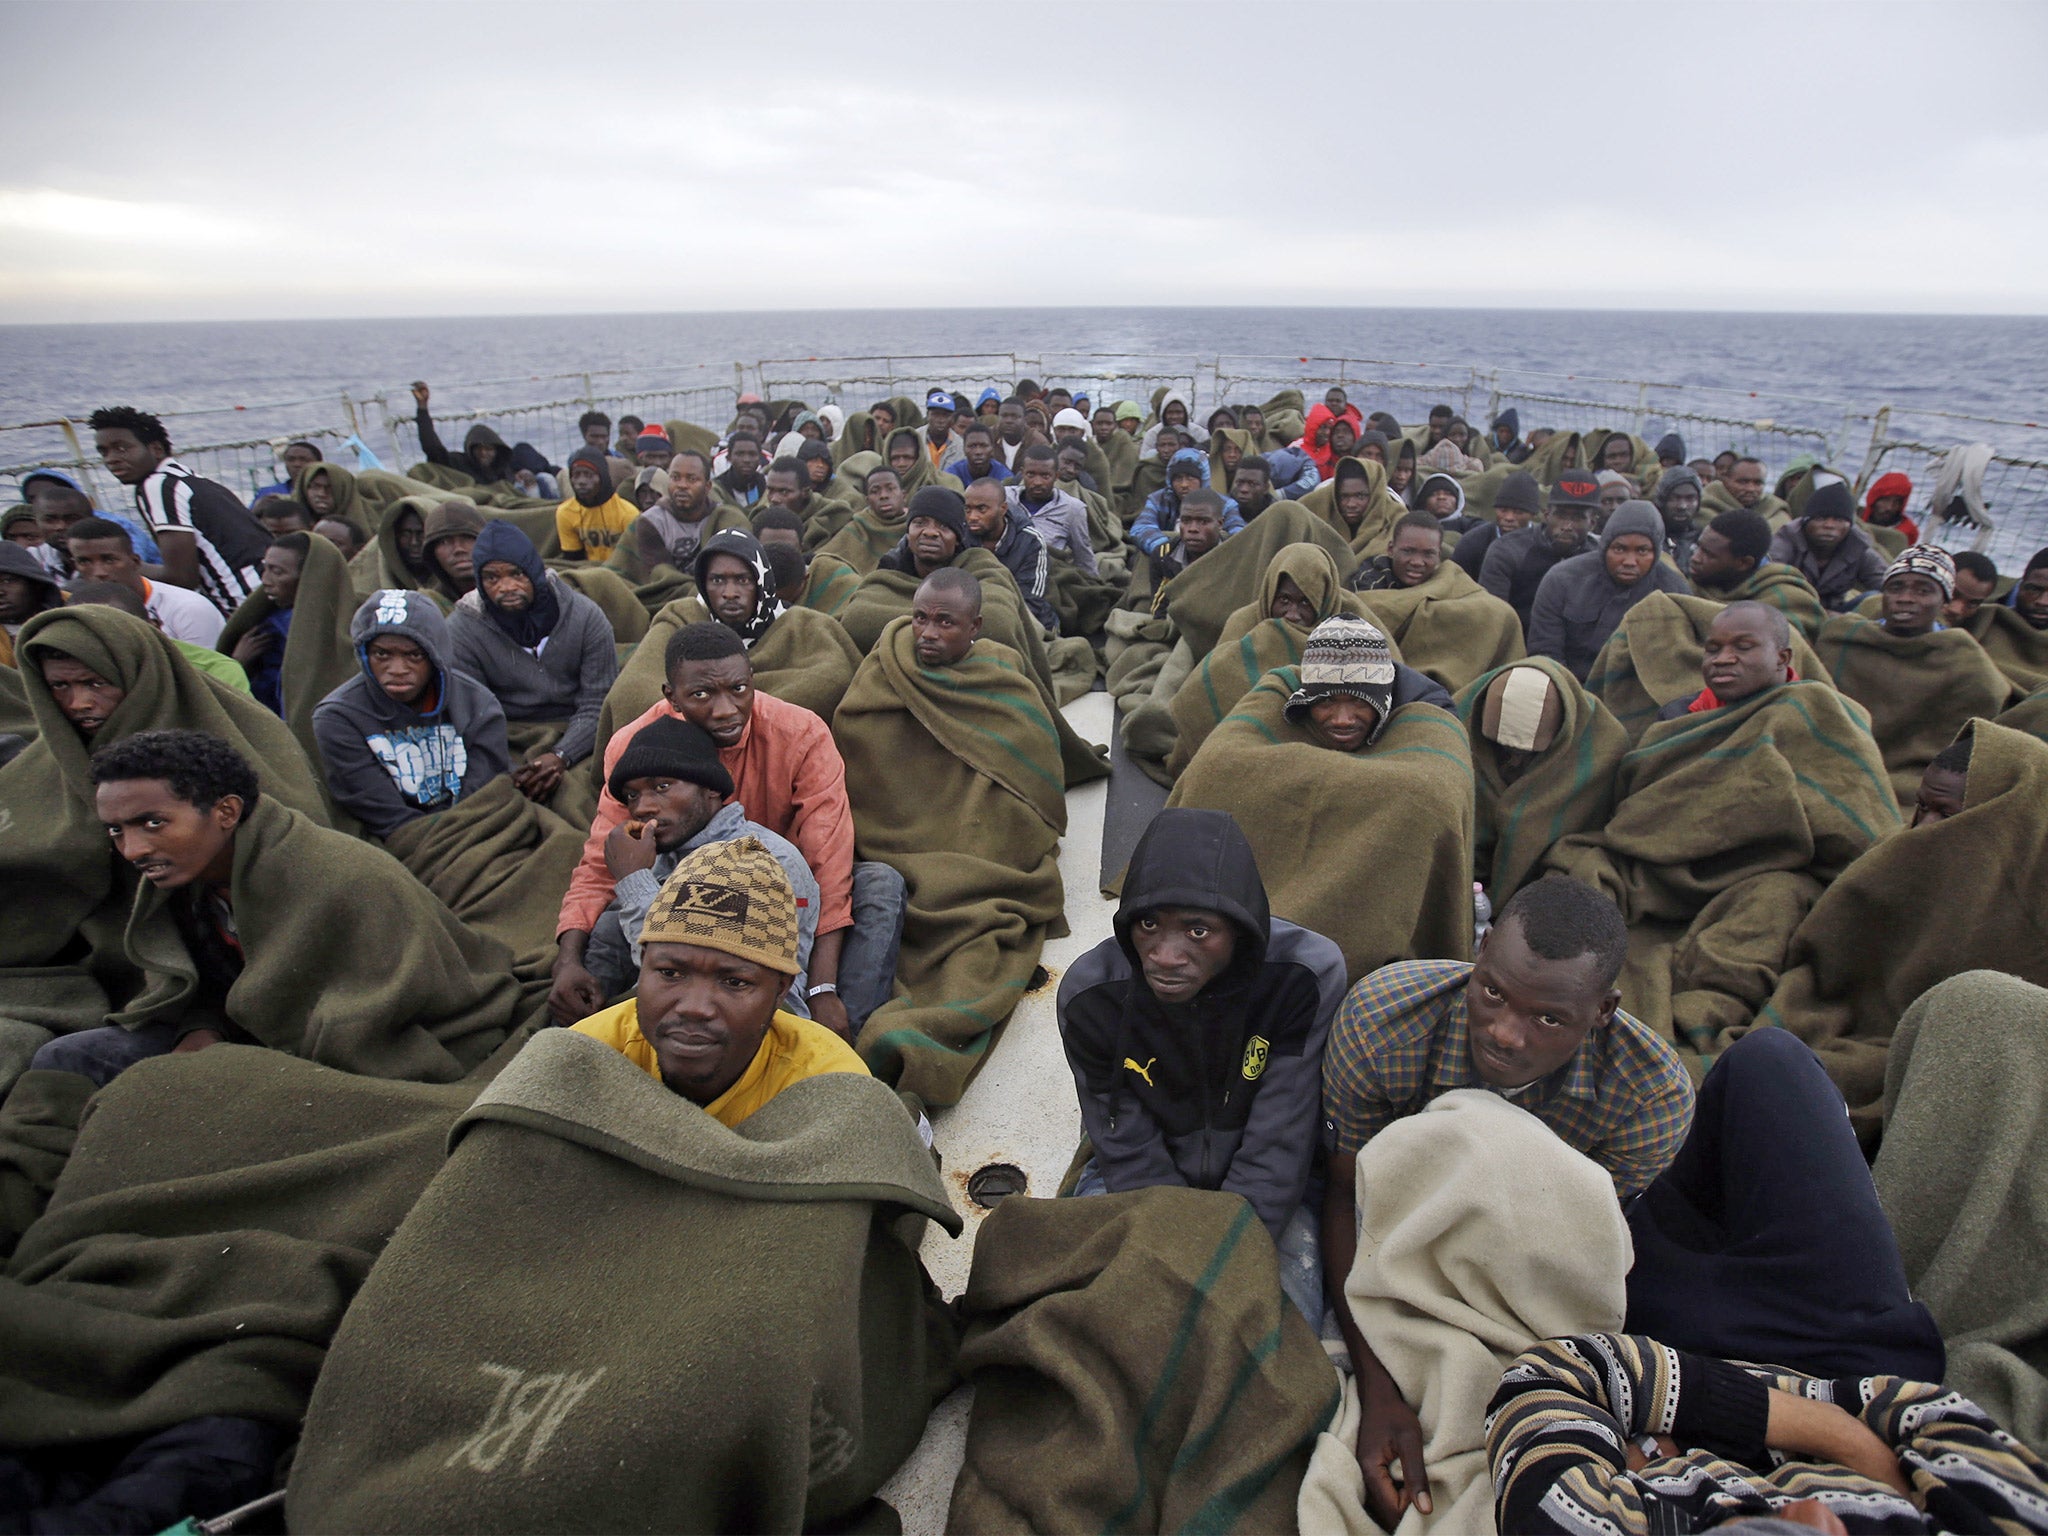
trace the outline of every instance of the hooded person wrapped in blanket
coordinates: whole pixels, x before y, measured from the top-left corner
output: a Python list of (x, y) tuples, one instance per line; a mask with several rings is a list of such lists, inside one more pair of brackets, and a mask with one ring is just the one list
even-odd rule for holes
[(1888, 569), (1881, 589), (1882, 617), (1877, 623), (1854, 613), (1830, 616), (1813, 639), (1813, 650), (1836, 687), (1867, 710), (1902, 810), (1911, 810), (1925, 768), (1972, 718), (1994, 718), (2007, 706), (2011, 682), (1967, 631), (1939, 626), (1940, 606), (1954, 595), (1955, 564), (1946, 551), (1935, 546), (1916, 546), (1905, 551)]
[[(246, 694), (229, 689), (194, 669), (159, 630), (107, 605), (56, 609), (29, 619), (17, 638), (20, 682), (38, 725), (38, 737), (0, 771), (0, 888), (7, 896), (7, 921), (0, 925), (0, 1074), (10, 1077), (50, 1035), (97, 1026), (132, 997), (141, 980), (123, 942), (136, 888), (135, 876), (112, 854), (87, 767), (91, 750), (147, 730), (197, 729), (229, 743), (256, 768), (263, 795), (325, 824), (325, 800), (306, 758), (284, 722)], [(44, 674), (46, 666), (74, 676), (81, 670), (99, 683), (68, 686), (61, 702)]]
[[(1605, 705), (1635, 742), (1640, 740), (1665, 706), (1698, 692), (1705, 636), (1716, 615), (1727, 605), (1719, 601), (1657, 592), (1632, 607), (1593, 663), (1585, 682), (1586, 690)], [(1791, 670), (1799, 678), (1819, 678), (1827, 674), (1802, 633), (1794, 629), (1791, 635)]]
[(844, 760), (859, 859), (883, 861), (901, 873), (909, 889), (895, 996), (872, 1014), (858, 1036), (861, 1053), (878, 1075), (933, 1106), (956, 1102), (1031, 980), (1044, 940), (1067, 933), (1057, 848), (1066, 827), (1066, 788), (1108, 772), (1098, 754), (1072, 733), (1051, 697), (1014, 650), (979, 635), (977, 592), (968, 572), (942, 570), (929, 579), (917, 601), (948, 610), (947, 633), (922, 635), (918, 614), (892, 621), (858, 671), (832, 723)]
[(1137, 746), (1156, 761), (1172, 750), (1170, 707), (1195, 665), (1215, 648), (1233, 615), (1259, 600), (1270, 564), (1282, 550), (1306, 543), (1327, 552), (1341, 580), (1357, 568), (1357, 558), (1327, 522), (1293, 502), (1277, 502), (1235, 535), (1192, 562), (1140, 608), (1127, 607), (1111, 614), (1105, 626), (1111, 638), (1105, 651), (1111, 660), (1108, 687), (1121, 708), (1131, 715), (1150, 702), (1151, 740), (1141, 723)]
[(1404, 501), (1388, 488), (1387, 467), (1375, 460), (1347, 456), (1337, 462), (1334, 477), (1304, 494), (1299, 504), (1325, 520), (1360, 561), (1385, 553), (1395, 523), (1410, 510)]
[[(1256, 600), (1232, 612), (1213, 648), (1197, 664), (1169, 701), (1172, 735), (1164, 769), (1169, 781), (1178, 777), (1214, 729), (1265, 674), (1276, 667), (1296, 665), (1315, 627), (1339, 613), (1370, 620), (1361, 597), (1344, 589), (1334, 560), (1326, 549), (1313, 543), (1284, 546), (1267, 564)], [(1156, 705), (1125, 719), (1125, 750), (1138, 757), (1144, 744), (1141, 725)]]
[(1481, 675), (1521, 658), (1525, 652), (1521, 625), (1513, 608), (1481, 587), (1461, 566), (1444, 558), (1425, 580), (1412, 587), (1381, 587), (1360, 594), (1369, 616), (1399, 648), (1402, 660), (1455, 693)]
[[(610, 624), (596, 604), (546, 569), (531, 541), (511, 522), (495, 519), (486, 524), (471, 551), (479, 585), (459, 599), (447, 622), (451, 663), (489, 687), (504, 709), (513, 780), (522, 792), (574, 825), (586, 825), (596, 810), (597, 791), (589, 764), (602, 703), (618, 672), (617, 648)], [(484, 582), (485, 569), (494, 567), (490, 584)]]
[[(367, 599), (351, 622), (360, 671), (321, 702), (314, 716), (328, 767), (330, 789), (412, 874), (472, 929), (505, 945), (529, 1006), (548, 992), (554, 956), (554, 918), (580, 854), (584, 830), (522, 794), (511, 773), (502, 710), (483, 685), (452, 665), (446, 622), (422, 594), (393, 591)], [(432, 675), (412, 702), (403, 702), (379, 682), (370, 649), (382, 636), (417, 647)]]
[(1871, 1169), (1877, 1192), (1896, 1235), (1907, 1278), (1940, 1327), (1948, 1355), (1943, 1384), (1964, 1394), (2037, 1454), (2048, 1455), (2048, 1316), (2042, 1305), (2041, 1275), (2048, 1269), (2048, 1228), (2041, 1219), (2043, 1169), (2048, 1169), (2048, 1120), (2040, 1112), (2048, 1079), (2048, 990), (2004, 973), (2002, 965), (1957, 975), (1936, 985), (1907, 1008), (1894, 1033), (1884, 1077), (1885, 1138)]
[(2048, 629), (2037, 629), (2015, 609), (2000, 603), (1986, 602), (1961, 626), (1974, 636), (1994, 662), (2008, 677), (2017, 692), (2030, 693), (2048, 686)]
[[(280, 680), (284, 719), (324, 786), (324, 772), (312, 726), (312, 711), (326, 695), (356, 673), (359, 665), (348, 629), (359, 602), (349, 578), (348, 566), (337, 548), (323, 537), (310, 538), (302, 562), (283, 652)], [(222, 632), (216, 647), (229, 655), (242, 637), (278, 611), (270, 598), (259, 589), (239, 605)], [(344, 823), (329, 805), (329, 823), (339, 826)]]
[(1458, 713), (1466, 725), (1475, 779), (1475, 879), (1484, 886), (1496, 911), (1539, 872), (1544, 857), (1561, 838), (1602, 827), (1611, 811), (1616, 773), (1630, 745), (1626, 734), (1598, 699), (1591, 697), (1560, 661), (1536, 656), (1487, 673), (1457, 695)]
[(1005, 1201), (981, 1226), (962, 1310), (967, 1320), (959, 1367), (976, 1391), (946, 1529), (960, 1531), (1273, 1531), (1294, 1529), (1293, 1508), (1312, 1442), (1337, 1408), (1338, 1378), (1297, 1309), (1282, 1296), (1274, 1247), (1251, 1207), (1239, 1195), (1183, 1188), (1159, 1187), (1086, 1199)]
[(960, 1231), (933, 1162), (904, 1108), (828, 1030), (775, 1009), (795, 967), (796, 900), (778, 864), (752, 838), (701, 847), (678, 865), (649, 914), (635, 1021), (622, 1035), (598, 1019), (537, 1035), (454, 1125), (447, 1160), (398, 1230), (328, 1350), (292, 1470), (287, 1513), (293, 1530), (650, 1529), (797, 1531), (847, 1522), (919, 1441), (929, 1409), (952, 1381), (953, 1332), (915, 1252), (926, 1218)]
[[(738, 589), (717, 596), (728, 611), (716, 616), (746, 642), (756, 686), (765, 693), (831, 720), (862, 657), (839, 622), (811, 608), (782, 605), (777, 596), (759, 543), (750, 533), (724, 529), (707, 540), (697, 558), (695, 583), (703, 591), (711, 556), (724, 555), (745, 564), (752, 573), (751, 596)], [(693, 596), (668, 603), (656, 616), (606, 696), (597, 731), (596, 755), (599, 760), (617, 727), (637, 718), (659, 700), (667, 680), (667, 642), (684, 627), (715, 617), (702, 598)]]
[(1838, 877), (1793, 933), (1782, 973), (1755, 1023), (1789, 1028), (1812, 1046), (1842, 1091), (1866, 1148), (1878, 1141), (1892, 1033), (1916, 997), (1946, 978), (1973, 968), (1997, 969), (2048, 986), (2048, 936), (2039, 899), (2048, 877), (2048, 744), (1995, 723), (1970, 721), (1927, 777), (1948, 776), (1950, 794), (1925, 796), (1909, 828), (1884, 838)]
[[(1350, 981), (1394, 960), (1420, 958), (1469, 959), (1473, 933), (1471, 892), (1473, 792), (1469, 750), (1459, 721), (1438, 706), (1419, 702), (1393, 707), (1394, 661), (1384, 636), (1370, 623), (1340, 615), (1316, 627), (1299, 666), (1269, 671), (1213, 731), (1182, 774), (1167, 804), (1229, 811), (1247, 835), (1267, 883), (1272, 913), (1331, 938), (1343, 952)], [(1360, 899), (1361, 870), (1370, 870), (1371, 899)]]
[(1712, 1053), (1722, 1030), (1747, 1020), (1772, 995), (1794, 930), (1826, 886), (1900, 823), (1897, 806), (1864, 710), (1822, 681), (1782, 680), (1792, 635), (1781, 614), (1759, 604), (1725, 609), (1710, 629), (1703, 692), (1690, 711), (1652, 725), (1616, 772), (1613, 812), (1600, 828), (1564, 837), (1547, 855), (1545, 865), (1595, 885), (1613, 898), (1632, 928), (1630, 954), (1620, 982), (1624, 1008), (1677, 1044), (1691, 1066)]

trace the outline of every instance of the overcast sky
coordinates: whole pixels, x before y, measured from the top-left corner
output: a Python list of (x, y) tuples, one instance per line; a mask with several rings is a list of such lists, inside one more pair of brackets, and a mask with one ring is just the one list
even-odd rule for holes
[(1347, 5), (1030, 3), (626, 4), (14, 3), (0, 4), (9, 89), (0, 172), (0, 321), (1053, 304), (1417, 304), (2048, 312), (2048, 4)]

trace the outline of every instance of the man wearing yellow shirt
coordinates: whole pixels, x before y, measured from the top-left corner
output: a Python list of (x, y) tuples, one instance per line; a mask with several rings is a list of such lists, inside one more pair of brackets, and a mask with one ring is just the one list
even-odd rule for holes
[(599, 564), (608, 559), (627, 528), (640, 515), (636, 505), (615, 492), (605, 455), (586, 446), (571, 453), (566, 470), (571, 495), (557, 506), (556, 519), (562, 555)]
[(609, 1045), (728, 1127), (736, 1127), (785, 1088), (808, 1077), (837, 1072), (869, 1075), (860, 1057), (831, 1030), (776, 1007), (799, 968), (797, 899), (782, 868), (757, 839), (746, 837), (701, 847), (680, 862), (663, 886), (641, 929), (642, 960), (637, 997), (580, 1021), (573, 1029)]

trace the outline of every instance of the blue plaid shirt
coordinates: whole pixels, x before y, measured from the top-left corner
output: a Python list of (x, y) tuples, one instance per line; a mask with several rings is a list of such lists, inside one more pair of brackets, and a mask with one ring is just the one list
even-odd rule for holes
[[(1487, 1088), (1471, 1061), (1467, 1022), (1467, 961), (1416, 960), (1389, 964), (1361, 979), (1350, 991), (1332, 1027), (1324, 1055), (1323, 1092), (1326, 1144), (1335, 1153), (1352, 1155), (1381, 1130), (1455, 1088)], [(1689, 1128), (1695, 1096), (1690, 1078), (1674, 1049), (1642, 1023), (1619, 1009), (1609, 1025), (1592, 1031), (1569, 1062), (1528, 1090), (1504, 1097), (1542, 1119), (1565, 1143), (1608, 1169), (1623, 1199), (1641, 1191), (1673, 1160)]]

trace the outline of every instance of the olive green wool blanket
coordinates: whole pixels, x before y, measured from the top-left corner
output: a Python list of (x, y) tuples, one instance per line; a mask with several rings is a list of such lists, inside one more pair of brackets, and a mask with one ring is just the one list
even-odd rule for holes
[[(862, 657), (839, 622), (814, 609), (793, 606), (779, 615), (747, 651), (758, 690), (809, 710), (830, 722)], [(600, 765), (611, 734), (659, 701), (666, 682), (665, 662), (667, 646), (674, 635), (688, 624), (707, 621), (710, 613), (696, 596), (673, 601), (655, 614), (646, 635), (625, 662), (606, 697), (600, 716), (592, 762)]]
[[(1549, 657), (1532, 657), (1482, 675), (1457, 695), (1458, 712), (1466, 727), (1475, 777), (1475, 878), (1486, 887), (1495, 910), (1538, 873), (1544, 857), (1562, 838), (1599, 829), (1611, 813), (1617, 772), (1630, 744), (1626, 734), (1599, 700), (1589, 695), (1565, 665)], [(1484, 698), (1495, 678), (1517, 666), (1542, 671), (1558, 694), (1562, 714), (1553, 743), (1510, 773), (1504, 766), (1500, 748), (1481, 733)]]
[(2048, 986), (2048, 918), (2040, 898), (2048, 886), (2048, 742), (1981, 720), (1968, 726), (1973, 744), (1963, 811), (1931, 825), (1894, 832), (1850, 866), (1821, 897), (1791, 937), (1788, 964), (1756, 1023), (1790, 1028), (1815, 1049), (1844, 1094), (1865, 1141), (1875, 1141), (1892, 1032), (1915, 998), (1949, 976), (1977, 967), (2007, 971)]
[[(1701, 670), (1706, 632), (1724, 604), (1712, 600), (1655, 592), (1632, 608), (1594, 661), (1586, 680), (1586, 689), (1605, 704), (1634, 741), (1640, 741), (1665, 704), (1698, 694), (1704, 686)], [(1825, 670), (1796, 625), (1791, 634), (1792, 666), (1797, 678), (1825, 677)]]
[(1971, 719), (1993, 719), (2004, 709), (2012, 689), (2009, 680), (1967, 631), (1946, 628), (1915, 637), (1896, 637), (1869, 619), (1843, 613), (1827, 619), (1812, 644), (1816, 655), (1835, 687), (1867, 710), (1900, 806), (1910, 813), (1925, 767)]
[(1076, 1199), (1008, 1199), (981, 1225), (962, 1311), (967, 1321), (959, 1368), (976, 1389), (962, 1467), (955, 1485), (946, 1528), (974, 1532), (1281, 1532), (1295, 1529), (1295, 1500), (1315, 1439), (1337, 1409), (1338, 1377), (1305, 1321), (1280, 1292), (1277, 1258), (1265, 1229), (1240, 1196), (1161, 1186), (1133, 1193)]
[(405, 1218), (336, 1334), (310, 1404), (289, 1485), (288, 1522), (294, 1531), (653, 1530), (796, 1532), (854, 1517), (919, 1440), (930, 1408), (951, 1382), (954, 1335), (921, 1268), (905, 1212), (960, 1230), (933, 1161), (896, 1096), (866, 1075), (830, 1074), (796, 1082), (731, 1130), (602, 1043), (568, 1030), (545, 1030), (483, 1091), (450, 1132), (447, 1161)]
[(1299, 686), (1298, 670), (1287, 666), (1268, 673), (1211, 734), (1178, 780), (1167, 804), (1231, 812), (1253, 847), (1274, 915), (1326, 935), (1342, 949), (1351, 981), (1395, 959), (1469, 959), (1473, 932), (1472, 900), (1473, 780), (1464, 729), (1455, 716), (1431, 704), (1413, 703), (1396, 708), (1375, 744), (1350, 754), (1323, 746), (1283, 717), (1284, 702)]
[[(8, 915), (0, 927), (0, 1019), (60, 1032), (97, 1026), (130, 996), (141, 979), (126, 957), (123, 938), (138, 880), (114, 854), (97, 811), (89, 771), (91, 750), (149, 730), (196, 729), (226, 741), (255, 767), (263, 796), (325, 822), (324, 797), (311, 766), (286, 724), (247, 694), (217, 683), (193, 667), (161, 631), (110, 606), (88, 605), (38, 614), (23, 625), (16, 642), (24, 694), (38, 724), (38, 737), (0, 772), (0, 902)], [(70, 657), (125, 692), (90, 740), (63, 715), (43, 678), (39, 659), (52, 655)]]
[(1526, 653), (1520, 621), (1513, 607), (1482, 588), (1462, 567), (1445, 559), (1427, 580), (1412, 588), (1375, 590), (1358, 594), (1372, 619), (1399, 648), (1402, 662), (1424, 673), (1454, 694), (1480, 675), (1519, 659)]
[(1067, 933), (1057, 849), (1066, 827), (1066, 788), (1108, 770), (1079, 740), (1015, 651), (983, 638), (956, 665), (933, 669), (918, 664), (908, 618), (891, 622), (855, 676), (833, 721), (855, 824), (857, 858), (885, 862), (903, 875), (909, 891), (895, 996), (872, 1014), (857, 1040), (861, 1053), (878, 1076), (936, 1106), (956, 1102), (1031, 980), (1045, 938)]
[[(391, 1234), (440, 1166), (448, 1128), (476, 1094), (476, 1081), (427, 1085), (356, 1076), (264, 1048), (218, 1045), (138, 1062), (93, 1096), (44, 1212), (23, 1233), (0, 1277), (0, 1449), (18, 1452), (144, 1435), (202, 1416), (229, 1415), (297, 1425), (335, 1329)], [(40, 1094), (48, 1123), (77, 1122), (82, 1103), (62, 1104), (61, 1090), (91, 1087), (72, 1073), (34, 1072), (15, 1091)]]

